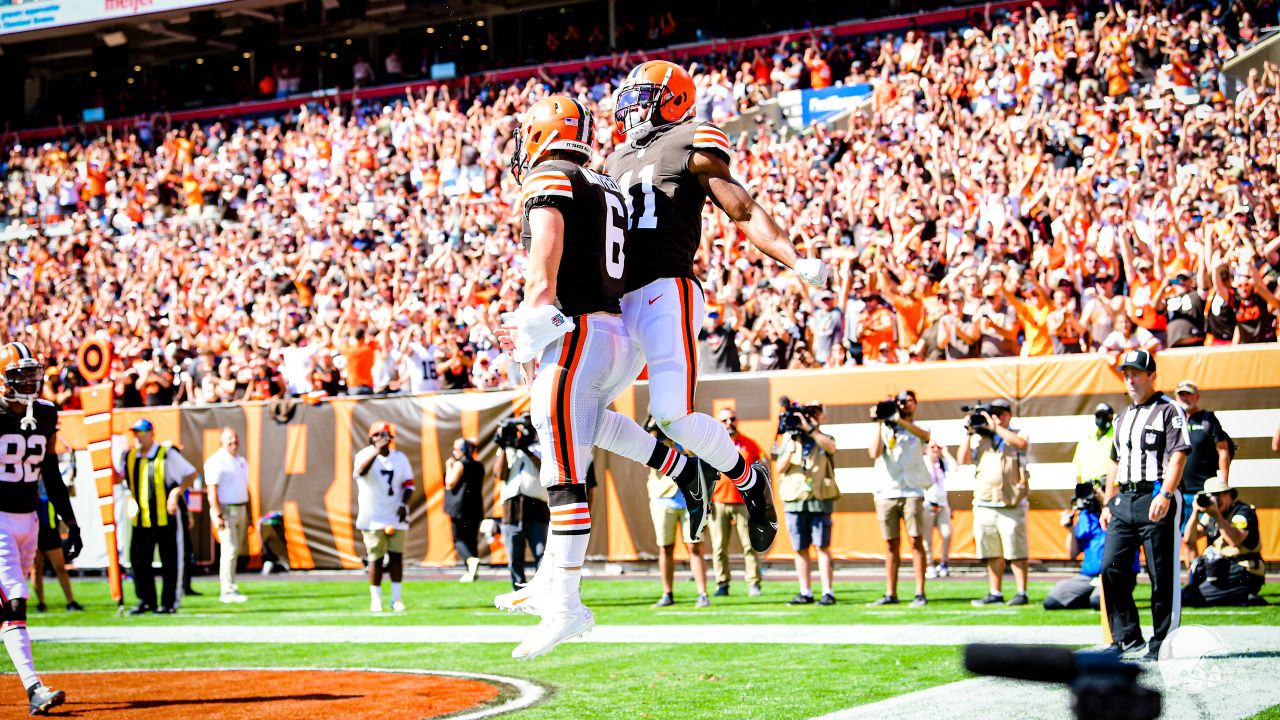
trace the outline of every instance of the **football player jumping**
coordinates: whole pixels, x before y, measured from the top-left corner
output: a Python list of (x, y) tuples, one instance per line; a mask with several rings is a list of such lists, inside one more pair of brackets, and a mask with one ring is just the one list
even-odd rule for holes
[[(615, 123), (628, 137), (606, 160), (607, 170), (626, 194), (630, 215), (628, 238), (637, 250), (628, 269), (622, 311), (625, 327), (635, 347), (633, 377), (648, 363), (650, 412), (667, 436), (727, 476), (741, 493), (748, 511), (751, 544), (756, 551), (767, 552), (778, 530), (768, 467), (760, 461), (749, 466), (720, 422), (693, 409), (697, 370), (697, 335), (704, 322), (704, 296), (693, 269), (694, 256), (700, 244), (702, 207), (708, 197), (735, 222), (752, 244), (812, 285), (825, 286), (830, 268), (820, 259), (799, 257), (788, 235), (730, 174), (731, 149), (727, 135), (713, 124), (693, 121), (696, 87), (692, 77), (681, 66), (661, 60), (645, 62), (632, 70), (615, 94)], [(665, 448), (620, 414), (610, 411), (603, 416), (596, 445), (659, 470), (668, 460)]]
[(39, 398), (44, 376), (44, 366), (23, 343), (12, 342), (0, 347), (0, 369), (3, 373), (3, 395), (0, 399), (0, 616), (3, 620), (0, 635), (28, 696), (30, 715), (42, 714), (65, 701), (65, 693), (45, 687), (35, 673), (30, 640), (26, 625), (26, 607), (29, 596), (25, 573), (32, 565), (38, 542), (39, 528), (37, 516), (38, 482), (43, 479), (49, 500), (68, 526), (68, 536), (64, 543), (65, 560), (72, 561), (82, 550), (80, 533), (54, 450), (58, 420), (55, 406)]

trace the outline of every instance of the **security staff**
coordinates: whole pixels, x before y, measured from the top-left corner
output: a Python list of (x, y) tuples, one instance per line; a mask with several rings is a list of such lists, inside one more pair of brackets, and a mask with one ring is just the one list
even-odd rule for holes
[(1091, 483), (1101, 488), (1105, 481), (1110, 464), (1110, 455), (1114, 441), (1114, 409), (1108, 404), (1104, 402), (1098, 404), (1094, 409), (1095, 429), (1089, 431), (1077, 443), (1072, 462), (1076, 477), (1077, 484)]
[[(157, 444), (154, 440), (154, 427), (150, 421), (141, 418), (130, 428), (134, 435), (134, 447), (122, 455), (117, 474), (126, 484), (137, 511), (133, 518), (130, 548), (130, 561), (138, 603), (128, 614), (138, 615), (150, 612), (169, 614), (176, 612), (178, 603), (179, 571), (182, 556), (179, 503), (197, 475), (196, 469), (169, 443)], [(161, 603), (157, 606), (152, 561), (158, 547), (160, 556), (162, 581)]]
[[(1179, 562), (1179, 523), (1182, 501), (1179, 486), (1190, 446), (1185, 415), (1179, 405), (1166, 395), (1155, 390), (1156, 361), (1148, 351), (1134, 350), (1125, 354), (1120, 366), (1127, 392), (1133, 403), (1122, 410), (1115, 423), (1115, 437), (1100, 523), (1107, 532), (1103, 561), (1102, 584), (1115, 651), (1130, 657), (1157, 658), (1161, 642), (1180, 623)], [(1137, 576), (1130, 562), (1139, 545), (1144, 549), (1151, 586), (1153, 631), (1150, 643), (1143, 643), (1133, 592)]]
[(1187, 533), (1190, 541), (1194, 543), (1203, 534), (1209, 542), (1209, 550), (1193, 564), (1189, 582), (1182, 595), (1184, 605), (1196, 607), (1235, 605), (1266, 605), (1259, 595), (1265, 580), (1265, 567), (1261, 555), (1261, 537), (1257, 514), (1254, 506), (1239, 500), (1237, 489), (1228, 486), (1220, 476), (1205, 481), (1200, 501), (1196, 505)]

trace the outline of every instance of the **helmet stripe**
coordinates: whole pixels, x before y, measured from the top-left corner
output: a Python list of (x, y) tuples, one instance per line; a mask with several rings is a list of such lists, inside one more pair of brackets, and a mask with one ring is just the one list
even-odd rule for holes
[(581, 142), (589, 142), (588, 129), (589, 124), (588, 119), (589, 116), (584, 106), (575, 98), (571, 98), (572, 101), (578, 113), (578, 130), (577, 139)]
[(30, 359), (34, 356), (23, 342), (13, 342), (12, 344), (17, 351), (20, 359)]

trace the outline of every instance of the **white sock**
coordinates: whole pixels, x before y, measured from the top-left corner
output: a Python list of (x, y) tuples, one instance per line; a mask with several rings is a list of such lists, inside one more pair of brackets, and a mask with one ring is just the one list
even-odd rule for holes
[(596, 435), (595, 446), (645, 465), (649, 460), (657, 444), (657, 440), (632, 419), (611, 410), (606, 410), (602, 415)]
[(382, 600), (382, 590), (381, 586), (377, 586), (371, 585), (370, 590), (371, 599), (377, 603), (381, 604)]
[(556, 567), (551, 577), (551, 591), (548, 595), (547, 608), (553, 611), (567, 611), (581, 604), (580, 597), (580, 590), (581, 570)]
[(546, 555), (550, 557), (554, 568), (579, 568), (583, 565), (590, 536), (590, 515), (587, 503), (575, 503), (568, 505), (560, 505), (551, 508), (551, 516), (550, 531), (546, 547)]
[(703, 413), (692, 413), (667, 424), (663, 428), (664, 432), (685, 450), (690, 452), (704, 460), (722, 473), (727, 473), (735, 467), (741, 455), (723, 425), (710, 416)]
[(2, 633), (4, 644), (22, 683), (24, 688), (28, 688), (40, 682), (35, 672), (28, 630), (24, 621), (5, 623)]
[(392, 603), (400, 602), (402, 597), (401, 593), (402, 583), (400, 582), (391, 582)]

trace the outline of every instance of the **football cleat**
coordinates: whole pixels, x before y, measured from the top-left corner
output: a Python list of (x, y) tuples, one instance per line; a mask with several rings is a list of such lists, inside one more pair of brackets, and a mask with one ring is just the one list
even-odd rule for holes
[(594, 617), (592, 611), (580, 604), (575, 607), (563, 612), (550, 613), (544, 616), (528, 637), (512, 651), (512, 658), (519, 660), (529, 660), (549, 652), (561, 643), (584, 635), (594, 629)]
[(753, 463), (749, 471), (752, 475), (745, 489), (739, 488), (748, 513), (748, 527), (751, 544), (754, 550), (761, 553), (768, 551), (776, 537), (778, 525), (777, 514), (774, 502), (769, 470), (766, 465), (758, 461)]
[(403, 601), (399, 600), (396, 600), (392, 602), (391, 608), (393, 612), (405, 612), (407, 608)]
[(551, 571), (550, 555), (544, 554), (538, 568), (533, 577), (526, 585), (510, 592), (497, 595), (494, 599), (495, 608), (511, 612), (520, 612), (539, 617), (541, 613), (538, 602), (538, 597), (549, 590)]
[(46, 714), (49, 709), (61, 705), (65, 702), (65, 692), (58, 690), (53, 690), (37, 682), (37, 684), (28, 689), (29, 705), (29, 714), (33, 716)]
[(714, 467), (699, 458), (687, 458), (684, 470), (673, 480), (680, 489), (686, 503), (688, 514), (688, 521), (685, 525), (685, 541), (690, 544), (700, 542), (704, 531), (714, 513), (712, 498), (716, 482), (721, 475)]

